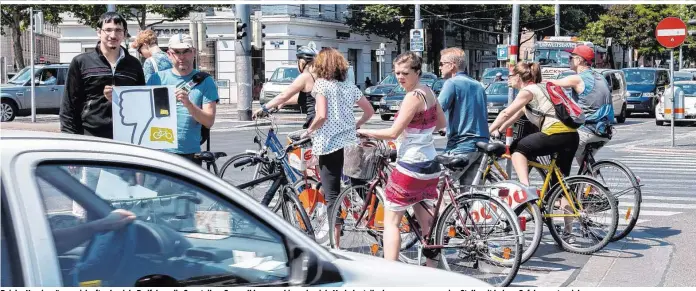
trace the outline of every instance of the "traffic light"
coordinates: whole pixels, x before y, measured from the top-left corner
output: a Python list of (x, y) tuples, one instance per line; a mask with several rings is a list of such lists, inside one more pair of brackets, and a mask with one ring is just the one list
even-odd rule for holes
[[(696, 25), (696, 19), (692, 19), (687, 22), (688, 25)], [(689, 30), (688, 33), (688, 35), (692, 36), (696, 36), (696, 30)]]
[(265, 44), (264, 39), (265, 35), (264, 30), (266, 26), (261, 21), (258, 17), (253, 22), (253, 29), (252, 27), (253, 33), (253, 40), (252, 44), (255, 49), (259, 50), (263, 49), (263, 48)]
[(44, 20), (43, 13), (42, 11), (38, 11), (31, 17), (34, 17), (34, 33), (37, 34), (43, 34), (44, 32)]
[(237, 40), (241, 40), (243, 38), (247, 36), (246, 28), (248, 27), (247, 23), (243, 23), (238, 21), (235, 25), (235, 35)]

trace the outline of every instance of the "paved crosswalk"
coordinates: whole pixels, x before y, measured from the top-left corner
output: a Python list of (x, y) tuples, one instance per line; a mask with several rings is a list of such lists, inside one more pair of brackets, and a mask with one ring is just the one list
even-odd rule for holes
[[(644, 185), (641, 189), (642, 198), (641, 209), (639, 216), (638, 225), (663, 217), (676, 218), (680, 215), (696, 210), (696, 155), (692, 154), (662, 153), (654, 153), (650, 154), (640, 153), (617, 157), (612, 157), (628, 166), (640, 180), (640, 183)], [(632, 202), (632, 196), (619, 199), (623, 206), (627, 202)], [(598, 159), (602, 159), (601, 151)]]

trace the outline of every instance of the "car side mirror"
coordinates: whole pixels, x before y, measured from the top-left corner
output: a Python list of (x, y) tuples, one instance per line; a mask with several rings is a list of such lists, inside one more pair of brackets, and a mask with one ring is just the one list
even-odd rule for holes
[(310, 286), (323, 285), (342, 282), (343, 280), (337, 267), (330, 262), (321, 260), (313, 253), (296, 246), (294, 247), (290, 247), (289, 256), (290, 275), (288, 279), (290, 286)]

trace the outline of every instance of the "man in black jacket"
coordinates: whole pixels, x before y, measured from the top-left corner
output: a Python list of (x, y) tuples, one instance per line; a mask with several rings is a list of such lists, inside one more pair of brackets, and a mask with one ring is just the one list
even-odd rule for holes
[(67, 133), (88, 135), (112, 139), (113, 135), (111, 93), (112, 86), (132, 86), (145, 85), (145, 81), (142, 66), (138, 59), (130, 55), (121, 44), (127, 34), (127, 24), (125, 19), (115, 12), (107, 12), (101, 15), (99, 22), (100, 27), (97, 31), (100, 40), (94, 51), (83, 53), (73, 58), (70, 66), (60, 110), (61, 132)]

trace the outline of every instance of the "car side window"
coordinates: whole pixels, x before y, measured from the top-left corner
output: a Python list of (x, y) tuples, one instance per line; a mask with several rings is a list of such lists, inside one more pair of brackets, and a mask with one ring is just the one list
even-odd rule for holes
[[(51, 225), (57, 246), (74, 246), (81, 242), (74, 241), (77, 237), (90, 239), (103, 248), (77, 247), (59, 255), (60, 261), (66, 256), (93, 263), (89, 270), (80, 268), (83, 264), (76, 266), (62, 266), (66, 285), (76, 286), (85, 281), (99, 280), (102, 286), (134, 286), (137, 282), (154, 278), (165, 278), (179, 285), (264, 285), (285, 284), (289, 275), (288, 259), (284, 237), (251, 213), (221, 196), (179, 176), (158, 172), (111, 165), (88, 165), (48, 164), (37, 167), (37, 174), (51, 187), (42, 187), (42, 196), (55, 197), (44, 189), (53, 188), (66, 194), (64, 199), (47, 199), (47, 218), (53, 204), (60, 205), (63, 213), (70, 211), (81, 214), (76, 216), (87, 225), (81, 230), (87, 234), (79, 235), (79, 227), (70, 229), (69, 238), (57, 232), (57, 226)], [(114, 222), (127, 215), (135, 215), (136, 222), (124, 226)], [(91, 209), (99, 205), (111, 210), (110, 214), (95, 214)], [(68, 209), (71, 199), (78, 201), (78, 207), (72, 206)], [(75, 273), (79, 274), (80, 282), (71, 279)]]
[(621, 83), (619, 79), (617, 78), (616, 73), (611, 73), (610, 76), (611, 82), (612, 80), (611, 85), (612, 91), (620, 90), (621, 88)]
[(58, 69), (57, 81), (57, 85), (65, 85), (68, 72), (68, 68), (66, 67), (67, 68), (62, 68)]

